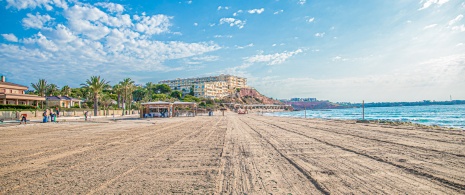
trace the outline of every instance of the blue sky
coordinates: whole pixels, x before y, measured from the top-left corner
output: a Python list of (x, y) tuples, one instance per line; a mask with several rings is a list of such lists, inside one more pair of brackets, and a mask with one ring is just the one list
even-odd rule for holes
[(83, 0), (0, 0), (0, 15), (2, 27), (0, 31), (0, 74), (5, 75), (8, 81), (26, 85), (43, 78), (60, 86), (67, 85), (77, 87), (92, 75), (100, 75), (114, 84), (128, 77), (141, 84), (167, 79), (227, 74), (247, 77), (249, 85), (254, 87), (264, 94), (274, 98), (311, 97), (333, 101), (397, 101), (448, 100), (451, 94), (453, 99), (465, 99), (465, 0), (404, 0), (400, 1), (382, 0), (377, 1), (355, 0), (340, 1), (332, 0), (319, 1), (297, 0), (252, 1), (248, 0), (226, 1), (201, 0), (183, 1), (160, 0), (156, 1), (134, 0), (95, 1)]

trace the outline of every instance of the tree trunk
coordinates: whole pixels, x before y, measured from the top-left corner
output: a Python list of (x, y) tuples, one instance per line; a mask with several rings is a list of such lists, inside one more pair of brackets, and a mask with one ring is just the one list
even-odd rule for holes
[(122, 94), (118, 93), (117, 103), (117, 107), (120, 108), (121, 108), (120, 104), (121, 102), (121, 95)]
[(94, 94), (94, 116), (97, 116), (98, 114), (98, 94)]
[(124, 111), (125, 113), (125, 100), (123, 96), (122, 101), (122, 110), (123, 108), (122, 115), (124, 116), (125, 115)]

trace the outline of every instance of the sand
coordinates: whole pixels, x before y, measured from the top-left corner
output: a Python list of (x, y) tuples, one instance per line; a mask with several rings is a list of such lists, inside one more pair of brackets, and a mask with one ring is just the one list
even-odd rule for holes
[(465, 194), (465, 135), (462, 131), (425, 129), (413, 126), (393, 126), (378, 124), (360, 124), (349, 121), (337, 121), (259, 116), (253, 114), (243, 115), (229, 113), (225, 116), (214, 116), (182, 117), (167, 119), (120, 120), (115, 122), (103, 119), (92, 122), (70, 122), (5, 126), (0, 126), (0, 194), (222, 194), (429, 194)]

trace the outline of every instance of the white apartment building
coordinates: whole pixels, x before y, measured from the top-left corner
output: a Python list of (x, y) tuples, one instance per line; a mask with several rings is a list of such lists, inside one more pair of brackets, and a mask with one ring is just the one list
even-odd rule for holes
[(160, 81), (159, 84), (167, 84), (172, 90), (176, 90), (180, 91), (184, 94), (190, 93), (192, 87), (194, 87), (194, 95), (197, 97), (222, 98), (234, 92), (236, 88), (247, 88), (247, 78), (239, 77), (231, 75), (226, 75), (222, 74), (218, 76), (201, 77), (181, 79), (167, 80)]

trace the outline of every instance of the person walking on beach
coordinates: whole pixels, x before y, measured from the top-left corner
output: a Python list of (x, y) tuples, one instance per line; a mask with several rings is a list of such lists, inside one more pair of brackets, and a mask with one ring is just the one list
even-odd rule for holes
[(59, 117), (60, 116), (60, 112), (58, 108), (57, 109), (56, 111), (57, 115), (56, 117)]
[(87, 122), (88, 112), (87, 110), (84, 114), (85, 118), (85, 122), (86, 120)]

